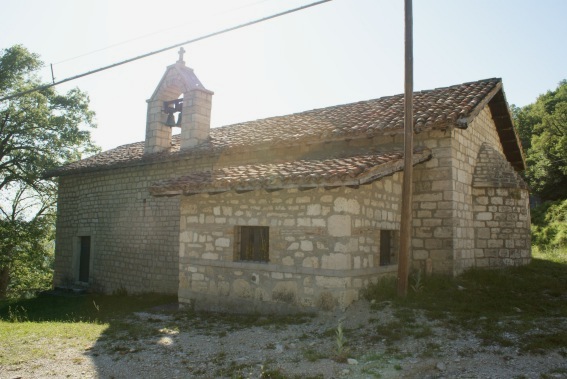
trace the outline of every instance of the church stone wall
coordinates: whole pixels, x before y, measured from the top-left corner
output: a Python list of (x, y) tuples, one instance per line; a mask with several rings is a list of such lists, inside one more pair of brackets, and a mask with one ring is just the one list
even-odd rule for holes
[[(203, 194), (186, 197), (152, 197), (148, 192), (149, 185), (157, 180), (182, 176), (190, 172), (263, 161), (307, 159), (337, 152), (361, 151), (370, 147), (388, 150), (403, 143), (403, 134), (256, 151), (244, 151), (212, 157), (157, 163), (60, 177), (56, 244), (55, 285), (63, 285), (77, 282), (80, 236), (91, 236), (91, 273), (88, 284), (91, 288), (108, 292), (125, 289), (130, 293), (143, 292), (178, 293), (181, 302), (209, 303), (209, 308), (248, 303), (253, 308), (262, 300), (265, 307), (296, 306), (306, 308), (336, 305), (345, 306), (359, 297), (359, 290), (380, 276), (396, 272), (396, 265), (378, 266), (379, 229), (399, 230), (402, 172), (358, 188), (313, 189), (305, 191), (290, 189), (273, 192), (257, 191), (240, 194), (229, 192), (215, 195)], [(433, 158), (414, 167), (412, 262), (416, 269), (453, 275), (475, 266), (518, 264), (529, 260), (529, 214), (526, 189), (519, 184), (514, 187), (496, 183), (474, 186), (475, 172), (482, 160), (488, 171), (495, 160), (480, 153), (483, 146), (492, 146), (492, 152), (505, 161), (489, 108), (485, 107), (466, 130), (430, 131), (416, 135), (415, 145), (429, 147)], [(235, 227), (262, 225), (270, 227), (270, 261), (266, 263), (241, 262), (235, 259)]]
[(527, 186), (523, 180), (512, 168), (510, 164), (501, 154), (488, 144), (484, 144), (479, 153), (473, 181), (473, 205), (475, 246), (475, 262), (477, 267), (515, 266), (529, 263), (531, 256), (529, 197)]
[[(148, 187), (153, 181), (178, 175), (184, 172), (183, 166), (177, 162), (141, 166), (59, 177), (59, 185), (54, 286), (78, 285), (80, 237), (87, 236), (91, 237), (91, 260), (89, 282), (79, 284), (94, 290), (108, 293), (125, 290), (129, 293), (154, 292), (176, 294), (178, 285), (179, 198), (155, 198), (149, 194)], [(208, 162), (201, 162), (205, 167)]]
[[(400, 212), (401, 174), (397, 173), (371, 184), (354, 189), (343, 187), (330, 190), (318, 189), (303, 191), (288, 189), (275, 192), (257, 191), (239, 194), (233, 192), (216, 195), (203, 194), (183, 198), (181, 202), (180, 272), (179, 301), (210, 310), (263, 311), (297, 308), (304, 309), (315, 308), (330, 309), (336, 306), (345, 307), (358, 298), (360, 290), (383, 275), (395, 273), (398, 265), (379, 266), (380, 229), (398, 231)], [(247, 262), (239, 260), (236, 246), (238, 226), (269, 226), (269, 262)]]
[[(232, 166), (257, 161), (260, 155), (266, 155), (270, 159), (296, 159), (309, 153), (309, 149), (299, 148), (255, 152), (241, 151), (236, 154), (222, 154), (218, 156), (141, 165), (95, 172), (63, 176), (59, 177), (59, 188), (54, 286), (80, 285), (94, 290), (108, 293), (125, 290), (129, 293), (153, 292), (174, 293), (178, 292), (180, 243), (180, 197), (152, 197), (147, 189), (154, 181), (185, 175), (193, 171), (209, 170), (213, 167)], [(91, 257), (89, 283), (78, 283), (80, 240), (83, 236), (91, 237)], [(223, 206), (233, 195), (238, 199), (244, 196), (231, 193), (212, 196), (209, 201)], [(309, 207), (309, 213), (317, 212), (319, 198), (313, 198), (310, 203), (290, 207), (288, 211), (291, 215), (297, 207)], [(346, 218), (338, 215), (330, 221), (331, 228), (339, 229)], [(366, 263), (359, 257), (352, 256), (352, 266), (361, 269)], [(295, 231), (285, 238), (289, 238), (303, 230), (305, 220), (298, 219)], [(345, 247), (333, 246), (327, 249), (347, 249), (351, 255), (354, 242), (345, 243)], [(313, 228), (323, 228), (320, 217), (313, 217)], [(396, 230), (397, 224), (390, 215), (388, 227)], [(330, 261), (343, 259), (340, 254), (330, 256)], [(399, 187), (389, 185), (385, 190), (389, 192)], [(398, 194), (388, 200), (395, 205)], [(273, 200), (286, 191), (273, 193)], [(304, 192), (299, 192), (298, 197), (305, 200)], [(356, 221), (356, 230), (360, 230), (360, 221)], [(365, 197), (368, 191), (361, 191), (361, 196)], [(340, 144), (332, 148), (340, 149), (344, 146)], [(349, 189), (353, 194), (360, 190)], [(357, 281), (353, 284), (360, 287), (361, 283)], [(309, 243), (304, 241), (302, 247)], [(273, 211), (270, 215), (276, 217)]]
[[(475, 214), (475, 194), (473, 190), (473, 180), (480, 150), (484, 144), (492, 146), (502, 157), (504, 153), (489, 108), (487, 105), (466, 129), (454, 129), (448, 132), (435, 131), (418, 135), (417, 141), (431, 149), (433, 154), (432, 159), (424, 164), (416, 166), (414, 173), (414, 197), (413, 212), (414, 216), (413, 261), (415, 268), (431, 272), (435, 272), (456, 275), (468, 268), (479, 266), (485, 267), (486, 260), (478, 260), (479, 251), (475, 229), (479, 223)], [(524, 206), (524, 214), (529, 211), (527, 205), (519, 205), (509, 208), (490, 208), (494, 213), (504, 212), (510, 214), (516, 213)], [(502, 197), (504, 203), (515, 202), (515, 192), (510, 191)], [(529, 227), (524, 225), (522, 231), (523, 245), (529, 238)], [(523, 255), (529, 255), (529, 247), (524, 247)], [(522, 199), (527, 195), (527, 190), (523, 189), (524, 193), (520, 195)], [(502, 235), (496, 239), (503, 241), (506, 237)], [(529, 224), (529, 217), (521, 221)], [(515, 235), (520, 232), (508, 234)]]
[(475, 267), (484, 267), (517, 266), (527, 264), (531, 261), (531, 248), (529, 202), (529, 194), (526, 189), (518, 188), (504, 188), (483, 187), (472, 189), (475, 201), (474, 209), (475, 255)]

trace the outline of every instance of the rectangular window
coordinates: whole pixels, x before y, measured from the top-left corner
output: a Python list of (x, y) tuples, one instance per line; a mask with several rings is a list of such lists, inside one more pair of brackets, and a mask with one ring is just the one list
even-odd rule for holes
[(80, 239), (79, 265), (79, 275), (78, 279), (80, 282), (89, 283), (90, 267), (91, 243), (91, 236), (81, 236)]
[(380, 266), (385, 266), (397, 263), (396, 262), (396, 255), (398, 240), (399, 232), (394, 230), (380, 230), (380, 244), (379, 249)]
[(236, 244), (237, 248), (237, 255), (236, 259), (242, 261), (269, 262), (269, 227), (259, 226), (239, 226), (237, 229), (237, 233), (238, 243)]

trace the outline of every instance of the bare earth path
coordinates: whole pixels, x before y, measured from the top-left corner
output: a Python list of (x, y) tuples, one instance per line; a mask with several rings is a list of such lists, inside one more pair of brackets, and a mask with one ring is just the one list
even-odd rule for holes
[[(133, 314), (125, 320), (116, 320), (98, 341), (89, 346), (64, 347), (46, 343), (41, 348), (53, 350), (49, 359), (24, 362), (0, 368), (0, 378), (279, 378), (567, 378), (567, 340), (563, 349), (536, 354), (523, 352), (516, 342), (519, 336), (510, 333), (505, 344), (488, 344), (476, 335), (459, 327), (437, 321), (428, 320), (416, 312), (406, 315), (404, 324), (399, 321), (400, 315), (386, 303), (373, 310), (367, 302), (360, 301), (346, 310), (312, 317), (295, 317), (274, 320), (267, 317), (238, 318), (233, 316), (195, 315), (189, 312), (160, 309)], [(342, 325), (345, 347), (341, 350), (337, 344), (338, 323)], [(567, 327), (567, 319), (557, 325), (558, 329)]]

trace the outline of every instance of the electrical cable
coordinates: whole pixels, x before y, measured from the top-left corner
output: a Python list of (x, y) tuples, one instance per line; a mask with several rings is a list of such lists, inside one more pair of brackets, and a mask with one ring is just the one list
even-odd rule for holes
[[(112, 44), (108, 46), (104, 47), (72, 57), (63, 60), (52, 64), (54, 66), (81, 58), (122, 45), (135, 41), (139, 40), (179, 28), (188, 25), (186, 24), (181, 24), (179, 25), (163, 29), (157, 31), (133, 38)], [(259, 1), (238, 7), (233, 8), (228, 10), (216, 13), (209, 17), (216, 16), (226, 14), (233, 12), (237, 10), (244, 9), (258, 4), (263, 3), (270, 0), (259, 0)]]
[(215, 32), (198, 37), (179, 43), (157, 50), (125, 60), (80, 74), (47, 84), (0, 98), (0, 102), (22, 96), (34, 92), (40, 91), (64, 83), (71, 81), (119, 66), (154, 55), (179, 47), (203, 40), (226, 33), (282, 16), (332, 1), (333, 0), (321, 0), (268, 16), (231, 27)]

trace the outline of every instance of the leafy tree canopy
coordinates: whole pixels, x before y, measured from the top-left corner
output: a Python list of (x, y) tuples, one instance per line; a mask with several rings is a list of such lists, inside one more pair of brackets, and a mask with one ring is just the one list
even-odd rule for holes
[[(98, 151), (91, 140), (89, 129), (94, 127), (94, 112), (89, 110), (89, 99), (85, 92), (75, 89), (61, 95), (52, 87), (0, 102), (0, 227), (2, 234), (0, 238), (0, 298), (4, 297), (15, 273), (34, 272), (28, 268), (45, 264), (46, 241), (52, 238), (56, 185), (55, 181), (42, 177), (45, 171)], [(30, 52), (22, 46), (16, 45), (0, 51), (0, 97), (39, 87), (42, 83), (35, 73), (43, 64), (37, 55)], [(22, 278), (17, 278), (16, 282), (23, 283)]]
[(526, 155), (526, 159), (528, 167), (525, 175), (531, 190), (545, 200), (555, 200), (567, 198), (567, 143), (567, 80), (562, 80), (556, 89), (538, 97), (535, 103), (519, 108), (512, 108), (514, 117)]

